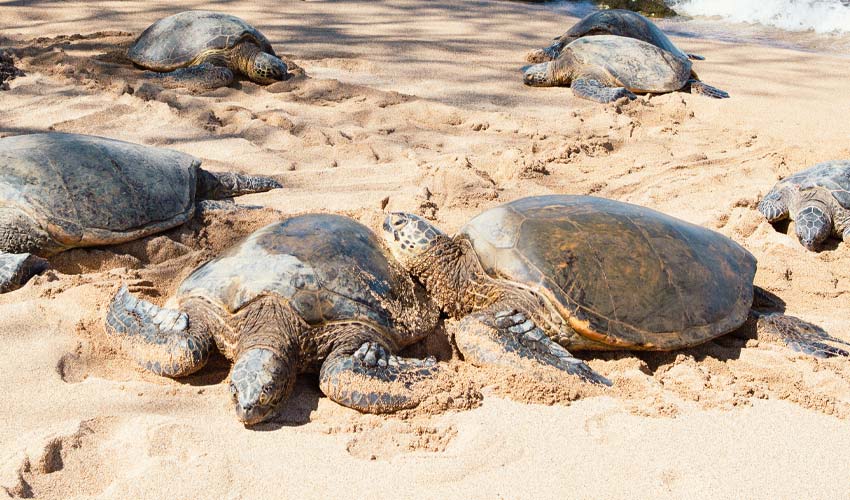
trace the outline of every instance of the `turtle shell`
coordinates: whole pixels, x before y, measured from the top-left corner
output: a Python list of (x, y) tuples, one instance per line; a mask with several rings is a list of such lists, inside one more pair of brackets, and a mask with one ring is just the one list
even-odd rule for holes
[(45, 133), (0, 138), (0, 207), (19, 211), (48, 233), (61, 248), (118, 243), (138, 238), (182, 224), (193, 215), (199, 160), (193, 156), (175, 151), (92, 136), (60, 133)]
[(786, 188), (791, 187), (801, 192), (817, 189), (828, 190), (838, 203), (846, 209), (850, 209), (850, 160), (837, 160), (818, 164), (807, 169), (794, 174), (777, 183), (772, 191), (778, 192)]
[(605, 72), (629, 90), (635, 92), (671, 92), (682, 88), (691, 76), (692, 65), (690, 61), (676, 56), (672, 53), (643, 41), (631, 38), (609, 35), (595, 36), (580, 38), (567, 45), (563, 52), (571, 53), (577, 67), (587, 67), (594, 72)]
[(159, 71), (172, 71), (179, 68), (191, 65), (196, 58), (206, 51), (229, 49), (248, 37), (265, 52), (275, 55), (271, 45), (265, 36), (243, 20), (234, 16), (210, 11), (185, 11), (159, 20), (147, 28), (138, 38), (128, 50), (127, 55), (129, 59), (140, 66)]
[(583, 18), (569, 29), (560, 39), (561, 41), (596, 35), (613, 35), (637, 39), (649, 43), (674, 54), (683, 59), (688, 59), (687, 55), (672, 43), (668, 37), (651, 21), (645, 17), (635, 12), (623, 9), (610, 9), (597, 11)]
[(376, 235), (366, 227), (346, 217), (327, 214), (310, 214), (292, 218), (263, 227), (217, 258), (201, 266), (183, 281), (178, 290), (178, 301), (198, 295), (217, 304), (229, 313), (235, 313), (256, 298), (266, 293), (274, 293), (287, 300), (308, 324), (317, 325), (329, 322), (361, 321), (388, 331), (399, 311), (392, 305), (408, 302), (414, 285), (407, 275), (390, 264)]
[(752, 303), (756, 260), (747, 250), (723, 235), (643, 207), (595, 197), (555, 195), (525, 198), (488, 210), (470, 221), (461, 231), (469, 238), (485, 270), (494, 277), (509, 280), (531, 289), (546, 298), (576, 332), (585, 337), (609, 346), (645, 349), (670, 349), (698, 344), (733, 330), (745, 322)]

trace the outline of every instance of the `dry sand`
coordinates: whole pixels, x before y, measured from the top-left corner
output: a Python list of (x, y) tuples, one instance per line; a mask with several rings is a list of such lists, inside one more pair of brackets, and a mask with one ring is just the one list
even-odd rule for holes
[[(836, 243), (820, 254), (807, 252), (794, 239), (764, 222), (754, 207), (777, 179), (822, 160), (849, 158), (850, 64), (833, 56), (695, 40), (675, 40), (682, 48), (707, 56), (696, 65), (703, 80), (729, 91), (733, 99), (718, 101), (676, 93), (606, 107), (573, 98), (569, 89), (525, 89), (517, 72), (527, 50), (545, 45), (573, 21), (533, 4), (492, 1), (234, 1), (214, 4), (260, 27), (278, 49), (305, 69), (310, 78), (264, 88), (248, 83), (198, 96), (180, 90), (152, 91), (115, 55), (139, 32), (161, 16), (210, 5), (196, 2), (0, 1), (1, 45), (12, 45), (27, 76), (10, 81), (11, 90), (0, 93), (0, 136), (51, 130), (86, 133), (178, 149), (204, 158), (206, 167), (275, 175), (287, 188), (241, 199), (292, 214), (324, 210), (347, 214), (377, 229), (384, 209), (424, 213), (452, 232), (480, 210), (521, 196), (550, 193), (594, 194), (647, 206), (720, 231), (743, 244), (760, 259), (756, 283), (783, 297), (789, 311), (850, 340), (850, 247)], [(413, 353), (436, 352), (455, 373), (422, 409), (397, 416), (369, 416), (338, 406), (319, 393), (315, 376), (302, 377), (293, 396), (273, 422), (248, 431), (237, 422), (226, 392), (227, 360), (217, 358), (200, 374), (178, 382), (142, 373), (108, 343), (101, 323), (105, 304), (120, 283), (161, 304), (193, 267), (279, 215), (270, 210), (250, 214), (207, 217), (161, 235), (114, 248), (71, 251), (54, 259), (54, 269), (16, 292), (0, 296), (2, 398), (0, 416), (0, 495), (46, 498), (691, 498), (850, 498), (850, 368), (845, 360), (814, 361), (770, 344), (747, 339), (747, 331), (679, 353), (583, 355), (595, 369), (615, 381), (612, 390), (590, 388), (546, 369), (522, 374), (487, 373), (456, 360), (445, 337), (437, 334)]]

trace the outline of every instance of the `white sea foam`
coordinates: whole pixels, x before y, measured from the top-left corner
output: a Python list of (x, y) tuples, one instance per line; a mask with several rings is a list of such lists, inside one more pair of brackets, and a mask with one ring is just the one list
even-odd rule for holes
[(680, 13), (692, 16), (720, 17), (727, 21), (745, 23), (757, 23), (792, 31), (814, 31), (818, 33), (850, 33), (850, 0), (673, 0), (668, 2)]

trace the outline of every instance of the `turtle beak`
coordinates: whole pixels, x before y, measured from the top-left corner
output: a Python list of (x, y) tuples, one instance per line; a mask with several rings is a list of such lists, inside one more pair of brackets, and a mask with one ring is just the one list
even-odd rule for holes
[(267, 408), (264, 408), (258, 405), (242, 404), (237, 401), (236, 408), (237, 418), (246, 426), (252, 426), (262, 422), (267, 419), (271, 411)]

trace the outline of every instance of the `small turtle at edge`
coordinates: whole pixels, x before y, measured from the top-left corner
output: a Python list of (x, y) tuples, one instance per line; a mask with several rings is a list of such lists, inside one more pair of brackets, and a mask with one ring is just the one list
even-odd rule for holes
[(546, 48), (533, 50), (525, 57), (528, 63), (539, 63), (556, 59), (561, 53), (564, 47), (573, 41), (586, 36), (613, 35), (634, 38), (651, 44), (668, 51), (682, 58), (697, 60), (705, 60), (702, 56), (683, 52), (650, 20), (638, 13), (623, 9), (598, 10), (583, 18), (574, 25), (563, 35), (555, 39), (555, 43)]
[(602, 103), (612, 102), (624, 97), (635, 99), (635, 93), (650, 93), (655, 94), (684, 90), (714, 98), (729, 98), (728, 93), (700, 81), (692, 68), (691, 62), (657, 46), (632, 38), (610, 35), (599, 35), (580, 38), (566, 46), (556, 60), (524, 67), (524, 84), (531, 86), (570, 86), (576, 96)]
[(174, 298), (163, 308), (132, 296), (125, 286), (116, 294), (106, 314), (106, 329), (141, 366), (162, 376), (181, 377), (201, 369), (215, 346), (234, 363), (230, 373), (230, 390), (238, 418), (248, 426), (269, 419), (279, 402), (287, 399), (299, 372), (319, 373), (320, 389), (335, 402), (364, 412), (385, 413), (416, 406), (421, 399), (414, 384), (433, 375), (437, 368), (434, 359), (401, 358), (392, 353), (425, 337), (436, 325), (440, 312), (421, 287), (385, 253), (379, 238), (366, 227), (341, 215), (309, 214), (274, 223), (255, 232), (217, 258), (196, 269), (181, 283)]
[(159, 20), (145, 30), (128, 50), (127, 56), (134, 64), (156, 72), (151, 76), (173, 86), (177, 85), (191, 88), (212, 89), (229, 85), (234, 78), (234, 73), (240, 73), (257, 83), (265, 85), (288, 79), (291, 75), (287, 64), (276, 55), (268, 39), (260, 32), (241, 19), (231, 15), (208, 11), (185, 11)]
[(196, 157), (176, 151), (93, 136), (61, 133), (42, 133), (0, 138), (0, 294), (20, 287), (33, 275), (47, 268), (47, 261), (42, 259), (72, 248), (115, 244), (137, 239), (181, 225), (192, 217), (198, 208), (211, 209), (238, 206), (209, 200), (224, 200), (238, 195), (268, 191), (282, 186), (271, 178), (224, 172), (210, 172), (200, 168), (201, 161)]
[(550, 365), (592, 382), (610, 383), (567, 350), (673, 350), (698, 345), (740, 328), (751, 315), (755, 316), (759, 339), (780, 341), (795, 350), (821, 357), (850, 355), (832, 343), (848, 347), (849, 343), (832, 337), (818, 327), (784, 314), (757, 311), (753, 305), (775, 307), (780, 301), (753, 285), (757, 261), (750, 252), (721, 234), (639, 206), (594, 197), (550, 195), (520, 199), (486, 211), (471, 220), (452, 238), (419, 216), (392, 212), (383, 223), (384, 238), (397, 260), (420, 281), (448, 315), (460, 320), (452, 330), (459, 351), (474, 364), (520, 367), (522, 358)]
[(758, 205), (758, 210), (772, 223), (790, 218), (795, 221), (796, 233), (801, 244), (809, 250), (816, 251), (829, 236), (833, 235), (845, 242), (850, 242), (850, 160), (838, 160), (821, 163), (786, 178), (777, 183)]

